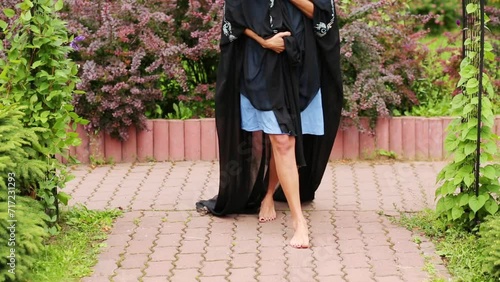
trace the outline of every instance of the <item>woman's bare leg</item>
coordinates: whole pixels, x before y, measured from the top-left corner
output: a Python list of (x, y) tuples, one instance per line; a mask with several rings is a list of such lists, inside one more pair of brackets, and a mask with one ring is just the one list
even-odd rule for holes
[(296, 248), (305, 248), (309, 247), (309, 240), (307, 223), (303, 215), (301, 206), (299, 190), (299, 179), (295, 156), (295, 137), (287, 135), (270, 135), (270, 138), (279, 181), (282, 187), (288, 203), (291, 212), (293, 224), (295, 231), (294, 235), (290, 241), (290, 245)]
[(273, 197), (278, 183), (279, 182), (274, 159), (273, 152), (271, 152), (270, 162), (269, 167), (269, 182), (266, 194), (263, 200), (262, 199), (259, 215), (259, 221), (262, 222), (272, 221), (272, 220), (276, 219), (276, 214)]

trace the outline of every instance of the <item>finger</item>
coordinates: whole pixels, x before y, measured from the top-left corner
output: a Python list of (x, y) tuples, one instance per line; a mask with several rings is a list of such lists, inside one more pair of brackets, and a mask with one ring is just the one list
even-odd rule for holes
[(284, 37), (291, 36), (291, 33), (287, 31), (288, 32), (281, 32), (277, 34), (279, 37)]

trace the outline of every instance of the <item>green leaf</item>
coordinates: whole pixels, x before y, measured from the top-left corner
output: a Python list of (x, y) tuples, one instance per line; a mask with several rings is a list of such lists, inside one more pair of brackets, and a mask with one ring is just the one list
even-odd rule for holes
[(475, 143), (469, 142), (465, 144), (464, 151), (465, 154), (468, 155), (472, 154), (476, 150), (477, 146)]
[(469, 195), (464, 193), (459, 196), (459, 206), (464, 206), (468, 204), (469, 199)]
[(436, 204), (436, 212), (440, 214), (441, 213), (445, 211), (444, 199), (445, 198), (441, 197)]
[(481, 209), (485, 204), (486, 200), (487, 202), (488, 197), (484, 195), (479, 195), (478, 197), (474, 196), (470, 197), (469, 202), (469, 206), (475, 213)]
[(454, 208), (453, 206), (452, 213), (452, 219), (455, 220), (460, 218), (464, 213), (464, 211), (462, 207), (456, 206)]
[(492, 61), (496, 60), (495, 59), (495, 55), (494, 53), (489, 51), (485, 51), (484, 56), (485, 60)]
[(26, 21), (30, 21), (32, 19), (32, 15), (30, 10), (29, 10), (25, 11), (25, 12), (21, 14), (21, 18)]
[(497, 214), (495, 213), (499, 210), (499, 206), (498, 204), (494, 199), (490, 198), (489, 198), (485, 204), (484, 206), (486, 211), (487, 211), (492, 215)]
[(451, 152), (455, 150), (458, 146), (459, 145), (459, 141), (457, 140), (456, 136), (450, 134), (446, 137), (444, 145), (446, 151)]
[(488, 165), (480, 169), (481, 173), (482, 171), (482, 175), (483, 175), (490, 179), (495, 180), (493, 179), (498, 179), (498, 177), (500, 176), (496, 175), (496, 171), (494, 167), (492, 165)]
[(54, 9), (55, 7), (55, 11), (59, 11), (62, 10), (63, 6), (63, 2), (62, 0), (58, 0), (56, 3)]
[(492, 52), (494, 49), (491, 43), (487, 41), (484, 44), (484, 50), (488, 52)]
[(53, 226), (49, 228), (48, 231), (50, 235), (56, 235), (58, 232), (57, 228), (54, 226)]
[(491, 184), (489, 185), (485, 185), (486, 189), (491, 193), (495, 193), (496, 194), (500, 193), (500, 185)]
[(471, 186), (473, 183), (475, 179), (473, 174), (472, 172), (470, 173), (465, 175), (463, 181), (464, 179), (464, 182), (467, 187), (471, 187)]
[(32, 64), (31, 68), (34, 69), (44, 64), (45, 63), (39, 60), (37, 61), (36, 61)]
[(468, 65), (464, 67), (460, 72), (461, 77), (468, 79), (474, 77), (477, 73), (478, 71), (476, 67), (472, 65)]
[(30, 101), (31, 104), (35, 104), (38, 100), (38, 96), (35, 94), (31, 96)]
[(471, 3), (467, 5), (466, 8), (467, 13), (470, 14), (475, 13), (478, 9), (478, 5), (473, 3)]
[(9, 18), (11, 18), (15, 16), (15, 11), (13, 9), (5, 8), (7, 9), (3, 9), (3, 13)]
[(462, 116), (466, 116), (476, 108), (477, 107), (472, 104), (467, 104), (464, 108), (462, 112)]
[(459, 162), (463, 161), (466, 157), (466, 156), (463, 151), (458, 149), (454, 153), (454, 158), (455, 162)]
[(57, 196), (60, 202), (64, 204), (64, 205), (68, 205), (69, 199), (71, 199), (71, 196), (64, 192), (60, 191), (61, 192), (58, 192)]
[(4, 30), (8, 26), (6, 22), (2, 20), (0, 20), (0, 29)]
[(445, 210), (451, 210), (455, 205), (455, 199), (453, 197), (449, 196), (448, 196), (444, 198), (444, 206)]

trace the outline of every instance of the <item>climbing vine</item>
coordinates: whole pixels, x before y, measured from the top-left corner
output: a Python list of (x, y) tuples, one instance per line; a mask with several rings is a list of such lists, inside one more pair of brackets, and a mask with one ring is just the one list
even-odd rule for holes
[(449, 221), (464, 223), (473, 226), (480, 222), (487, 216), (497, 213), (499, 208), (500, 182), (500, 164), (493, 162), (498, 156), (497, 137), (493, 131), (495, 117), (493, 113), (490, 97), (495, 95), (490, 78), (484, 68), (484, 60), (495, 61), (495, 56), (491, 43), (485, 42), (484, 35), (489, 18), (484, 12), (484, 2), (477, 0), (471, 0), (464, 8), (464, 57), (460, 66), (460, 80), (457, 86), (463, 91), (452, 99), (452, 115), (459, 117), (451, 122), (447, 130), (448, 132), (445, 142), (446, 151), (453, 154), (452, 161), (442, 169), (437, 178), (441, 186), (435, 191), (438, 199), (436, 210), (439, 215), (446, 216)]

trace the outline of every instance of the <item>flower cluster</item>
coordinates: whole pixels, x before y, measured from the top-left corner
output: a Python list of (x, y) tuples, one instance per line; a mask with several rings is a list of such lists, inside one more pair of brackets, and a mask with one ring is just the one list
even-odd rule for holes
[(411, 15), (406, 7), (406, 1), (383, 1), (375, 2), (364, 0), (350, 5), (342, 5), (338, 11), (341, 27), (340, 31), (343, 42), (341, 50), (345, 100), (343, 115), (357, 122), (360, 116), (368, 116), (374, 118), (378, 116), (388, 116), (393, 108), (401, 107), (406, 104), (417, 104), (418, 100), (412, 88), (412, 84), (425, 74), (421, 62), (428, 52), (418, 41), (426, 33), (417, 31), (416, 27), (428, 18)]
[(86, 128), (91, 131), (103, 130), (122, 140), (128, 139), (127, 129), (131, 124), (142, 130), (146, 118), (145, 113), (150, 112), (159, 104), (166, 115), (181, 95), (188, 101), (206, 100), (210, 93), (195, 93), (200, 85), (212, 86), (215, 81), (215, 67), (217, 55), (218, 21), (222, 1), (218, 0), (213, 3), (205, 1), (172, 0), (168, 1), (158, 0), (147, 1), (125, 0), (110, 1), (100, 0), (68, 0), (62, 16), (68, 23), (69, 31), (78, 36), (70, 43), (74, 50), (72, 58), (80, 64), (81, 83), (77, 87), (85, 93), (75, 97), (74, 102), (77, 113), (90, 121)]

